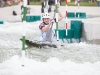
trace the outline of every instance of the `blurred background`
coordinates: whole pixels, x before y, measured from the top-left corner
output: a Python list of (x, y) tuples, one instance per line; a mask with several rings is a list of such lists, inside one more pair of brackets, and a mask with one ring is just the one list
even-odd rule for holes
[[(80, 6), (100, 6), (100, 0), (77, 0), (80, 2)], [(0, 7), (4, 7), (9, 6), (20, 4), (23, 0), (0, 0)], [(28, 4), (31, 5), (41, 5), (41, 3), (42, 1), (46, 1), (47, 0), (28, 0)], [(74, 6), (75, 0), (68, 0), (69, 1), (68, 5), (70, 6)], [(67, 3), (65, 3), (66, 0), (60, 0), (61, 5), (63, 6)], [(49, 1), (53, 1), (55, 0), (51, 0)]]

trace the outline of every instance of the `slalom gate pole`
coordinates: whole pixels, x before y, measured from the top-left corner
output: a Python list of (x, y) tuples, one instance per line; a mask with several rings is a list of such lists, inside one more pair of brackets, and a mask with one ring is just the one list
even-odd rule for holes
[(67, 10), (68, 5), (68, 1), (66, 0), (66, 34), (67, 36), (68, 24), (68, 8)]
[[(78, 5), (78, 11), (79, 13), (79, 7), (80, 5), (79, 0), (77, 1)], [(78, 18), (79, 18), (79, 14), (78, 13)]]
[(23, 23), (23, 29), (22, 42), (22, 66), (24, 66), (25, 53), (25, 37), (26, 33), (25, 29), (26, 19), (27, 7), (27, 0), (23, 0), (23, 9), (22, 7), (23, 11), (22, 13), (23, 15), (22, 19)]
[(76, 8), (77, 0), (74, 0), (75, 11), (75, 15), (74, 15), (76, 18)]
[(58, 2), (59, 1), (55, 0), (55, 4), (56, 12), (56, 32), (57, 36), (56, 34), (57, 38), (57, 42), (59, 40), (59, 36), (58, 29)]

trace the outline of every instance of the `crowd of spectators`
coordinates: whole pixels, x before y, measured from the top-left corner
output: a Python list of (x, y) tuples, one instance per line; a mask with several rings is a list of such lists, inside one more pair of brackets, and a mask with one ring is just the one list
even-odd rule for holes
[(13, 3), (20, 3), (22, 1), (20, 0), (0, 0), (0, 7), (5, 7), (7, 5), (11, 6)]

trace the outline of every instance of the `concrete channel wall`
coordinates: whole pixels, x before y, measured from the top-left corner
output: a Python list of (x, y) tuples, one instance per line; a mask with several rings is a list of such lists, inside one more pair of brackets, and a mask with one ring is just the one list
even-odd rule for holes
[(84, 22), (82, 29), (83, 29), (82, 36), (82, 41), (87, 41), (89, 43), (100, 44), (100, 20), (99, 22), (95, 22), (91, 21), (92, 22)]
[[(96, 44), (100, 44), (100, 7), (80, 7), (79, 10), (77, 8), (76, 11), (82, 12), (86, 12), (86, 15), (89, 16), (95, 16), (91, 18), (82, 19), (78, 19), (76, 20), (81, 20), (83, 22), (82, 33), (82, 42), (84, 42)], [(21, 21), (21, 10), (20, 5), (16, 5), (18, 6), (14, 6), (8, 7), (0, 8), (0, 22), (1, 20), (5, 21), (9, 21), (14, 22), (19, 21), (17, 22)], [(41, 15), (41, 6), (27, 6), (29, 7), (33, 9), (34, 9), (35, 13), (36, 14)], [(63, 20), (59, 22), (59, 28), (65, 28), (65, 25), (66, 21), (64, 18)], [(62, 12), (63, 16), (65, 16), (66, 8), (65, 6), (61, 6), (60, 9)], [(73, 6), (68, 6), (68, 12), (73, 12), (75, 11), (74, 9), (76, 8)], [(12, 13), (13, 10), (17, 12), (17, 16), (13, 16)], [(53, 13), (54, 15), (53, 11), (50, 15), (52, 16), (50, 17), (53, 17)], [(68, 24), (70, 25), (70, 20), (72, 19), (68, 20)], [(54, 7), (51, 8), (54, 9)]]
[[(0, 8), (0, 22), (1, 20), (4, 21), (9, 21), (13, 22), (16, 21), (20, 21), (21, 20), (21, 16), (20, 13), (21, 15), (21, 10), (20, 6), (8, 6), (10, 7), (6, 7)], [(17, 15), (18, 16), (13, 16), (12, 13), (14, 11), (16, 11)]]

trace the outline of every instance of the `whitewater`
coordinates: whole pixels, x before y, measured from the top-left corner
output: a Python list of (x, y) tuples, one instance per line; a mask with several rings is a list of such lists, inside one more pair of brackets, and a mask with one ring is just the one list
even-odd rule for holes
[[(17, 22), (13, 23), (9, 22), (4, 22), (4, 24), (2, 25), (0, 25), (0, 75), (100, 75), (100, 45), (92, 44), (87, 44), (86, 42), (74, 43), (66, 43), (68, 42), (63, 43), (64, 47), (52, 48), (42, 48), (42, 49), (31, 47), (27, 47), (26, 45), (25, 56), (25, 66), (20, 65), (22, 64), (21, 59), (22, 43), (20, 40), (21, 37), (22, 39), (23, 29), (23, 23), (21, 22)], [(41, 35), (40, 36), (40, 31), (38, 25), (39, 27), (40, 21), (36, 21), (38, 22), (28, 23), (24, 24), (26, 28), (26, 39), (33, 40), (39, 40)], [(62, 43), (61, 41), (57, 42), (62, 44)]]

